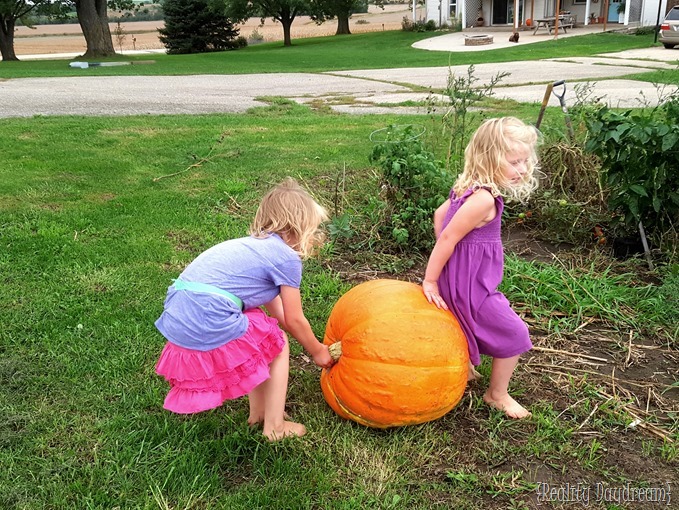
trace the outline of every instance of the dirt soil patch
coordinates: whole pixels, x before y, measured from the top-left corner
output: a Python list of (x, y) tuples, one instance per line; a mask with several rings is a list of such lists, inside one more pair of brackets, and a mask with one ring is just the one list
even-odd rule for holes
[[(33, 55), (86, 52), (86, 43), (79, 24), (59, 24), (57, 25), (39, 25), (32, 29), (24, 26), (18, 27), (15, 33), (15, 52), (20, 59), (22, 55)], [(412, 18), (412, 11), (406, 4), (393, 4), (385, 6), (384, 10), (371, 5), (368, 13), (353, 15), (350, 20), (350, 29), (352, 33), (361, 33), (388, 30), (399, 30), (404, 17)], [(165, 49), (158, 37), (158, 29), (164, 26), (163, 20), (155, 21), (121, 23), (124, 35), (120, 42), (114, 34), (116, 23), (111, 23), (110, 27), (116, 51), (146, 50)], [(337, 27), (336, 20), (317, 25), (307, 16), (297, 17), (292, 26), (291, 33), (294, 44), (294, 39), (334, 35)], [(283, 30), (281, 24), (266, 18), (264, 25), (260, 25), (260, 18), (252, 18), (239, 26), (241, 35), (250, 39), (255, 31), (267, 42), (283, 40)], [(421, 6), (415, 14), (419, 17), (425, 15)]]
[[(592, 318), (584, 318), (582, 325), (573, 333), (547, 333), (545, 321), (536, 319), (525, 305), (514, 303), (515, 309), (529, 325), (534, 348), (523, 356), (511, 384), (529, 408), (549, 402), (557, 420), (569, 429), (568, 438), (555, 439), (557, 432), (538, 419), (517, 424), (515, 432), (509, 429), (503, 433), (488, 429), (488, 416), (474, 407), (486, 388), (488, 380), (470, 383), (455, 411), (435, 422), (443, 434), (455, 429), (455, 442), (463, 451), (488, 452), (489, 459), (473, 454), (465, 461), (471, 464), (462, 468), (458, 460), (442, 458), (439, 465), (429, 467), (423, 477), (443, 484), (451, 484), (449, 473), (467, 470), (479, 477), (510, 477), (522, 472), (527, 480), (538, 485), (536, 492), (519, 497), (522, 505), (510, 507), (535, 509), (554, 506), (561, 509), (596, 508), (677, 508), (673, 503), (623, 500), (621, 489), (649, 485), (669, 495), (679, 483), (679, 461), (673, 453), (676, 448), (676, 416), (679, 411), (679, 390), (676, 379), (679, 351), (650, 332), (635, 331)], [(506, 251), (538, 263), (554, 263), (554, 256), (566, 258), (575, 250), (571, 245), (549, 243), (535, 238), (522, 228), (502, 229)], [(427, 262), (422, 260), (413, 267), (395, 272), (372, 270), (348, 255), (339, 257), (332, 269), (354, 285), (376, 278), (394, 278), (420, 283)], [(553, 447), (535, 455), (519, 455), (505, 444), (523, 445), (528, 437), (537, 437), (544, 427), (545, 442)], [(509, 508), (507, 500), (475, 493), (484, 503), (485, 508)], [(580, 490), (550, 500), (542, 490)], [(588, 463), (573, 453), (583, 448), (591, 451)], [(583, 490), (591, 500), (585, 504)]]

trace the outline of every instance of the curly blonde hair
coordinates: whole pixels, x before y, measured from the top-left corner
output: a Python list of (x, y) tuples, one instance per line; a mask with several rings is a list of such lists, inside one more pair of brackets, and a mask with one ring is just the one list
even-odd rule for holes
[(319, 205), (310, 194), (299, 185), (295, 179), (288, 177), (268, 192), (262, 199), (250, 228), (250, 234), (257, 238), (264, 238), (276, 233), (303, 258), (309, 258), (313, 253), (315, 248), (322, 244), (325, 237), (319, 229), (320, 225), (329, 218), (326, 209)]
[[(537, 186), (538, 182), (537, 172), (538, 168), (536, 149), (539, 138), (538, 130), (514, 117), (504, 117), (485, 120), (474, 134), (465, 150), (465, 159), (464, 170), (458, 177), (453, 188), (455, 193), (459, 198), (467, 189), (483, 187), (489, 188), (493, 196), (503, 195), (510, 200), (525, 201)], [(527, 165), (527, 171), (520, 183), (512, 184), (505, 178), (503, 170), (507, 164), (506, 155), (517, 150), (525, 150), (529, 155)]]

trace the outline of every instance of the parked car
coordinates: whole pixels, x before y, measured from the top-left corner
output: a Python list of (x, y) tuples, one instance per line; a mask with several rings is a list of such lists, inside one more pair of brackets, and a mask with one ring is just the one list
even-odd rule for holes
[(667, 14), (660, 26), (658, 40), (663, 44), (665, 48), (671, 49), (675, 47), (675, 45), (679, 45), (679, 6), (674, 6)]

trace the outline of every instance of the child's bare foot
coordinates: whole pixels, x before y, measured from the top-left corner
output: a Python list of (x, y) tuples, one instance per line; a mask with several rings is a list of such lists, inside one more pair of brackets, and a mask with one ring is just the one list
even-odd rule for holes
[[(250, 415), (247, 421), (247, 422), (250, 427), (253, 427), (261, 425), (264, 423), (264, 417), (262, 416), (256, 416)], [(284, 413), (284, 420), (290, 420), (290, 416), (286, 413)]]
[(306, 434), (306, 430), (305, 426), (299, 423), (288, 421), (284, 421), (282, 426), (278, 429), (264, 430), (263, 435), (266, 436), (269, 441), (277, 441), (289, 437), (300, 437)]
[(520, 419), (530, 417), (531, 413), (522, 406), (507, 393), (504, 393), (500, 395), (494, 395), (488, 390), (484, 395), (483, 400), (490, 406), (504, 412), (509, 418)]
[(475, 369), (474, 365), (470, 362), (469, 361), (468, 372), (468, 376), (467, 381), (469, 382), (481, 379), (482, 375)]

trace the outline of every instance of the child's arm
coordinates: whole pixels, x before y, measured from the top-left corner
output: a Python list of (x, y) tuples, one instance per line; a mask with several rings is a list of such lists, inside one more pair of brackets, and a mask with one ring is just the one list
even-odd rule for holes
[(277, 319), (282, 328), (285, 329), (285, 320), (283, 306), (280, 296), (276, 296), (271, 302), (265, 304), (264, 306), (271, 317)]
[(447, 305), (440, 296), (437, 282), (443, 268), (452, 255), (458, 242), (466, 236), (470, 231), (487, 223), (493, 219), (497, 213), (494, 198), (487, 190), (481, 189), (469, 197), (452, 218), (450, 222), (440, 234), (429, 258), (423, 283), (423, 290), (429, 302), (440, 308), (447, 309)]
[(328, 347), (318, 341), (312, 330), (308, 321), (303, 313), (300, 290), (298, 288), (282, 285), (280, 287), (280, 296), (265, 306), (272, 316), (279, 320), (281, 327), (293, 336), (304, 348), (312, 357), (316, 364), (324, 368), (329, 368), (334, 363), (328, 351)]
[(443, 223), (446, 214), (450, 206), (450, 199), (448, 199), (435, 211), (433, 219), (434, 225), (435, 237), (438, 238), (442, 230)]

